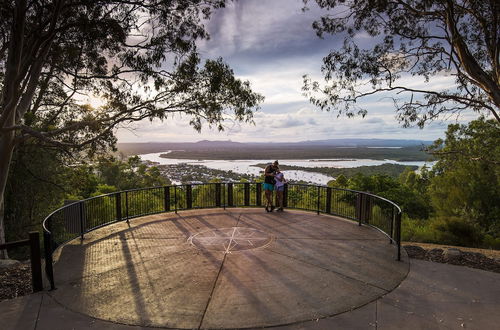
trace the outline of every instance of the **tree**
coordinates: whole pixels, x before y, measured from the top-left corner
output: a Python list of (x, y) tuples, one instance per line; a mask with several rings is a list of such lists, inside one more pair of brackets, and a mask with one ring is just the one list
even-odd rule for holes
[(438, 160), (433, 169), (434, 174), (429, 189), (432, 203), (439, 217), (456, 217), (480, 227), (485, 233), (495, 237), (500, 237), (500, 135), (495, 133), (500, 129), (500, 124), (493, 120), (478, 119), (466, 125), (453, 124), (448, 127), (445, 140), (438, 140), (430, 150)]
[(348, 180), (348, 188), (353, 190), (369, 192), (390, 200), (398, 204), (407, 215), (412, 218), (417, 218), (421, 219), (429, 217), (430, 208), (424, 196), (407, 186), (402, 184), (395, 179), (387, 175), (380, 175), (380, 174), (368, 176), (359, 173)]
[[(343, 45), (337, 50), (331, 51), (323, 60), (322, 71), (326, 82), (324, 86), (305, 75), (303, 90), (313, 104), (324, 110), (332, 111), (349, 116), (366, 115), (367, 110), (357, 104), (361, 98), (376, 94), (390, 95), (394, 102), (398, 119), (405, 127), (416, 123), (421, 128), (429, 121), (441, 116), (459, 113), (464, 110), (485, 111), (500, 123), (500, 2), (492, 0), (476, 1), (454, 0), (377, 0), (371, 1), (349, 0), (315, 0), (320, 7), (329, 10), (329, 14), (314, 22), (313, 26), (318, 36), (333, 34), (344, 36)], [(403, 78), (418, 77), (427, 82), (443, 76), (454, 77), (454, 86), (449, 88), (418, 88), (404, 82)], [(312, 0), (303, 0), (306, 4)]]
[[(16, 240), (25, 239), (28, 231), (41, 229), (40, 221), (57, 207), (62, 206), (62, 201), (66, 194), (70, 193), (69, 171), (72, 170), (62, 164), (60, 152), (53, 150), (44, 150), (35, 145), (28, 145), (22, 144), (16, 148), (6, 190), (5, 201), (5, 223), (7, 240)], [(80, 177), (78, 184), (85, 179)]]
[[(232, 69), (219, 58), (202, 63), (196, 47), (196, 41), (208, 37), (202, 21), (209, 18), (213, 10), (224, 7), (225, 0), (147, 0), (143, 1), (93, 0), (10, 0), (0, 2), (0, 243), (4, 241), (3, 219), (4, 193), (13, 152), (18, 144), (36, 139), (41, 145), (65, 149), (69, 152), (85, 149), (90, 154), (113, 146), (115, 142), (114, 130), (121, 125), (147, 118), (166, 119), (179, 112), (191, 116), (190, 124), (199, 131), (204, 122), (221, 130), (227, 114), (231, 112), (237, 121), (251, 121), (253, 111), (264, 97), (251, 91), (249, 83), (235, 79)], [(94, 105), (88, 104), (86, 97), (96, 100)]]
[(102, 183), (108, 186), (113, 187), (117, 190), (125, 190), (137, 188), (141, 188), (170, 185), (170, 181), (162, 176), (160, 170), (155, 166), (148, 166), (142, 163), (139, 156), (134, 156), (125, 161), (120, 161), (113, 158), (114, 157), (108, 158), (103, 157), (99, 159), (95, 167), (98, 173), (98, 177)]
[(334, 187), (343, 188), (347, 187), (348, 183), (348, 181), (347, 177), (342, 174), (341, 174), (337, 176), (335, 180), (328, 181), (327, 185), (330, 187)]

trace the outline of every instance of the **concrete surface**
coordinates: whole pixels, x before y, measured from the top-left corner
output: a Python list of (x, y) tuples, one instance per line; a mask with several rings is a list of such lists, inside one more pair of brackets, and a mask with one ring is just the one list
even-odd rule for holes
[[(296, 211), (268, 214), (256, 209), (234, 209), (230, 210), (202, 210), (159, 215), (132, 220), (129, 228), (125, 223), (103, 228), (88, 235), (83, 242), (74, 241), (61, 249), (56, 268), (58, 290), (0, 302), (1, 329), (148, 329), (148, 327), (223, 328), (275, 326), (279, 329), (495, 329), (500, 321), (500, 274), (460, 267), (414, 260), (408, 277), (400, 284), (406, 275), (409, 263), (394, 261), (394, 249), (378, 231), (337, 218)], [(233, 244), (226, 244), (226, 249), (201, 248), (192, 244), (188, 238), (200, 232), (206, 233), (209, 228), (214, 230), (214, 246), (224, 242), (223, 236), (232, 233)], [(252, 249), (237, 250), (238, 240), (252, 243), (251, 232), (219, 230), (219, 228), (253, 228), (272, 237), (272, 242)]]

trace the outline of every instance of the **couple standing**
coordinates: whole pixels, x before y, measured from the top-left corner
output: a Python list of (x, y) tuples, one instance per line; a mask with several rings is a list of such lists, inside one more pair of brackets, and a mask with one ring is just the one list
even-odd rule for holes
[(286, 181), (283, 174), (279, 169), (279, 164), (277, 160), (272, 164), (268, 165), (265, 169), (265, 175), (264, 188), (266, 199), (266, 212), (272, 212), (275, 208), (272, 202), (272, 194), (275, 189), (276, 191), (276, 203), (278, 207), (277, 211), (283, 211), (283, 202), (284, 188)]

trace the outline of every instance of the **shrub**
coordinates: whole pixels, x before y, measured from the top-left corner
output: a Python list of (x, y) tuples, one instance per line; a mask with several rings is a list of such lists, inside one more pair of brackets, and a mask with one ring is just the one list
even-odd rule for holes
[(463, 218), (450, 216), (436, 219), (431, 225), (431, 226), (436, 232), (438, 243), (445, 244), (463, 246), (470, 246), (477, 247), (481, 246), (482, 240), (482, 235), (481, 231), (477, 226)]

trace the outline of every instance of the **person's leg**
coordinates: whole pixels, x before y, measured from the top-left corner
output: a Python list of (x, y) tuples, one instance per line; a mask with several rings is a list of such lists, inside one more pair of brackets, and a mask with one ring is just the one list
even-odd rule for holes
[(278, 190), (277, 192), (278, 204), (279, 210), (283, 210), (283, 197), (284, 193), (283, 190)]
[(269, 194), (268, 189), (269, 191), (269, 185), (266, 183), (264, 183), (263, 186), (265, 198), (265, 207), (266, 211), (269, 211)]
[(266, 209), (267, 211), (269, 207), (270, 209), (272, 205), (272, 196), (271, 198), (272, 191), (268, 189), (265, 190), (266, 202)]
[(273, 188), (268, 191), (269, 195), (268, 201), (270, 206), (270, 211), (272, 212), (274, 210), (275, 206), (273, 204), (273, 197), (274, 185), (271, 187)]
[(270, 211), (272, 212), (274, 210), (275, 206), (274, 207), (272, 199), (273, 197), (273, 190), (269, 190), (268, 193), (269, 193), (269, 197)]

